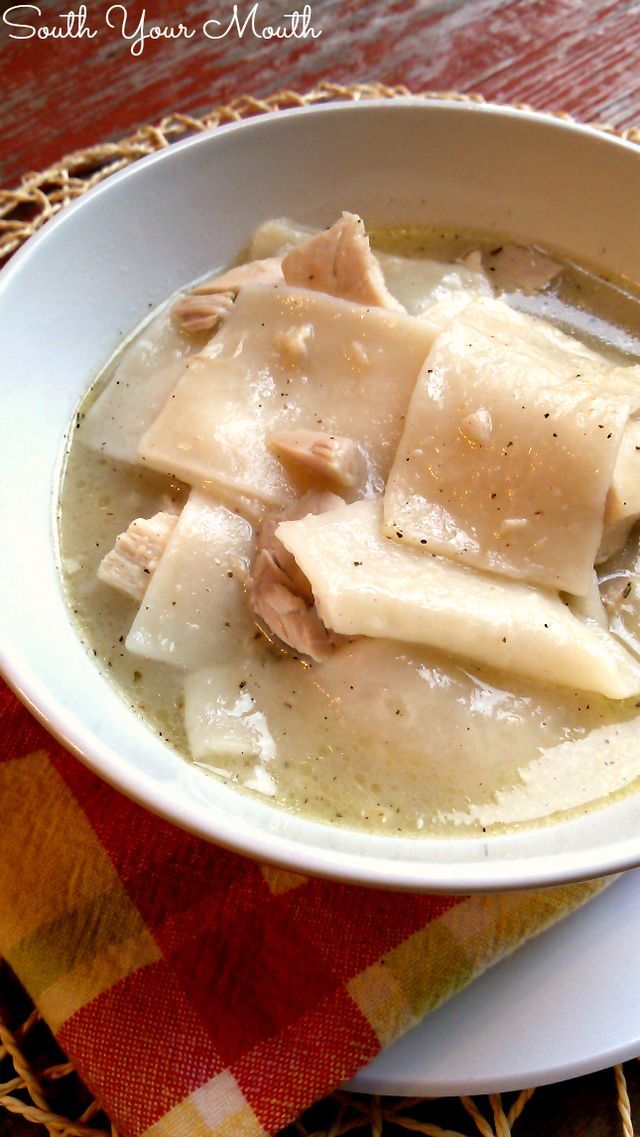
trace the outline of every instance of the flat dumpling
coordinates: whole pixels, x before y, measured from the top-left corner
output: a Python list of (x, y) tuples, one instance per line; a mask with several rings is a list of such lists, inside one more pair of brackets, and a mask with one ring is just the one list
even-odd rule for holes
[(367, 461), (369, 483), (380, 489), (390, 469), (415, 381), (435, 336), (431, 327), (402, 313), (353, 304), (317, 293), (280, 287), (248, 286), (241, 290), (232, 312), (220, 331), (190, 363), (159, 415), (140, 443), (140, 456), (148, 466), (205, 488), (221, 488), (277, 505), (285, 504), (306, 487), (296, 482), (269, 446), (270, 434), (288, 428), (319, 429), (351, 438), (359, 444)]
[(83, 419), (77, 434), (78, 440), (111, 458), (132, 463), (138, 462), (138, 445), (143, 434), (153, 422), (184, 369), (187, 358), (205, 344), (206, 336), (190, 337), (181, 333), (173, 323), (170, 306), (165, 306), (142, 330), (124, 350), (111, 378)]
[(640, 656), (640, 542), (638, 533), (634, 533), (630, 538), (624, 548), (618, 551), (603, 564), (599, 566), (600, 591), (609, 622), (610, 630), (636, 654)]
[(502, 301), (482, 299), (466, 306), (436, 340), (418, 380), (385, 494), (385, 521), (389, 534), (477, 567), (579, 595), (587, 594), (603, 530), (605, 506), (627, 420), (638, 399), (640, 369), (617, 367), (574, 340), (532, 318), (510, 310)]
[(275, 795), (276, 787), (268, 766), (277, 754), (277, 744), (271, 732), (268, 718), (256, 701), (254, 684), (248, 683), (246, 662), (232, 664), (226, 663), (204, 668), (186, 676), (184, 685), (185, 727), (191, 757), (195, 763), (211, 772), (241, 780), (245, 787), (270, 796)]
[[(369, 827), (374, 819), (393, 832), (401, 814), (405, 830), (438, 829), (439, 819), (456, 809), (461, 825), (480, 828), (477, 818), (495, 810), (495, 792), (507, 792), (514, 783), (514, 754), (529, 809), (543, 817), (557, 800), (559, 809), (568, 799), (557, 784), (549, 796), (534, 795), (539, 779), (528, 780), (527, 771), (563, 740), (581, 739), (604, 723), (618, 723), (630, 713), (627, 704), (613, 703), (603, 697), (534, 684), (459, 663), (435, 650), (384, 639), (361, 638), (341, 646), (326, 662), (308, 664), (289, 658), (252, 655), (227, 667), (211, 666), (186, 677), (184, 689), (186, 730), (194, 762), (234, 782), (273, 796), (286, 792), (290, 808), (321, 805), (324, 815)], [(615, 789), (617, 770), (598, 771)]]
[[(638, 724), (626, 721), (636, 714), (632, 703), (615, 703), (598, 694), (561, 689), (463, 664), (434, 650), (382, 639), (360, 638), (340, 649), (330, 661), (315, 670), (315, 682), (344, 717), (345, 736), (351, 731), (363, 741), (371, 783), (386, 799), (390, 787), (414, 806), (419, 821), (424, 814), (437, 829), (438, 824), (488, 828), (505, 818), (518, 822), (573, 808), (576, 802), (593, 801), (600, 793), (613, 792), (638, 776), (637, 757), (633, 766), (631, 743)], [(607, 740), (629, 740), (620, 766), (611, 763)], [(567, 786), (557, 772), (565, 762), (570, 770)], [(514, 780), (514, 756), (517, 760), (517, 775)]]
[(203, 668), (185, 677), (185, 727), (191, 755), (195, 762), (211, 769), (224, 769), (225, 762), (250, 758), (262, 761), (273, 759), (276, 749), (265, 714), (257, 708), (253, 685), (247, 682), (247, 665), (243, 662), (233, 666), (224, 664)]
[(275, 533), (310, 581), (318, 611), (325, 625), (338, 633), (398, 639), (426, 644), (502, 670), (556, 684), (595, 691), (620, 700), (640, 693), (640, 664), (597, 622), (577, 618), (556, 594), (515, 580), (489, 575), (386, 537), (382, 531), (382, 501), (359, 501), (317, 516), (281, 523)]
[(477, 297), (492, 295), (492, 289), (484, 273), (470, 268), (463, 264), (443, 262), (427, 258), (411, 258), (390, 254), (376, 253), (388, 289), (405, 308), (408, 312), (421, 318), (436, 304), (464, 293)]
[(274, 218), (265, 221), (258, 225), (251, 235), (248, 248), (248, 259), (264, 259), (285, 254), (319, 232), (317, 227), (306, 226), (287, 218)]
[(623, 435), (614, 470), (605, 508), (603, 536), (596, 560), (601, 563), (616, 551), (623, 548), (633, 526), (640, 518), (640, 421), (633, 420), (628, 423)]
[(548, 745), (533, 761), (523, 765), (517, 784), (497, 785), (490, 800), (466, 802), (462, 808), (448, 808), (440, 813), (438, 821), (445, 826), (452, 825), (457, 828), (482, 826), (483, 830), (539, 821), (541, 817), (551, 821), (557, 815), (591, 806), (597, 801), (640, 784), (638, 768), (638, 747), (640, 739), (637, 719), (607, 723), (580, 737), (571, 736)]
[(135, 654), (191, 670), (219, 661), (231, 659), (244, 651), (255, 629), (244, 593), (244, 583), (253, 553), (253, 533), (251, 525), (243, 518), (201, 492), (192, 491), (152, 577), (126, 641), (126, 649)]

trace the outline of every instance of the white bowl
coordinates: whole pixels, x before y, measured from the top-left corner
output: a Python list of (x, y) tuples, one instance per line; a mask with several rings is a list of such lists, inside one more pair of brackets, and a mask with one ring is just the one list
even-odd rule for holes
[(640, 277), (640, 227), (635, 224), (640, 193), (640, 151), (619, 139), (540, 114), (447, 101), (404, 100), (301, 109), (236, 124), (188, 140), (141, 161), (94, 189), (51, 223), (14, 258), (0, 279), (0, 340), (3, 356), (3, 436), (0, 454), (2, 573), (0, 628), (4, 671), (20, 696), (54, 734), (98, 774), (147, 807), (203, 837), (254, 857), (302, 872), (397, 889), (458, 891), (527, 887), (596, 876), (640, 863), (640, 793), (615, 802), (580, 819), (488, 839), (409, 839), (360, 834), (293, 816), (217, 782), (172, 753), (130, 709), (89, 660), (68, 619), (57, 566), (55, 508), (64, 437), (81, 395), (118, 342), (159, 300), (238, 253), (253, 226), (270, 216), (289, 215), (307, 223), (330, 223), (343, 208), (360, 213), (371, 222), (449, 224), (503, 233), (564, 251), (568, 256), (637, 281)]

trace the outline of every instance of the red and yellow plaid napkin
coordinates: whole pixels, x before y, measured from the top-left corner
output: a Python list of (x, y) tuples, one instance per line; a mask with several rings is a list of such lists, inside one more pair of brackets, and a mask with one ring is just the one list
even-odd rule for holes
[(354, 1073), (385, 1046), (490, 965), (598, 891), (602, 882), (527, 893), (466, 897), (415, 895), (373, 891), (300, 877), (224, 852), (157, 819), (107, 786), (61, 749), (5, 689), (0, 696), (0, 951), (20, 978), (79, 1072), (126, 1137), (246, 1137), (275, 1132)]

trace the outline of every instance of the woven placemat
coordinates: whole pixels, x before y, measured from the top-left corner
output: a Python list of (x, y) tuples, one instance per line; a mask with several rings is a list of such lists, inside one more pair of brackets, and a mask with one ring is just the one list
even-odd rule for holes
[[(123, 139), (74, 152), (42, 171), (24, 174), (17, 188), (0, 190), (0, 263), (8, 258), (49, 219), (95, 184), (140, 158), (188, 136), (228, 123), (268, 112), (338, 100), (361, 100), (402, 96), (484, 102), (482, 95), (453, 92), (411, 92), (405, 87), (376, 83), (345, 86), (325, 82), (305, 94), (283, 89), (261, 100), (244, 94), (225, 106), (217, 106), (201, 117), (173, 113), (156, 125), (145, 125)], [(121, 1136), (77, 1075), (8, 965), (0, 959), (0, 1135), (21, 1137), (38, 1125), (57, 1137)], [(285, 1137), (340, 1137), (355, 1130), (367, 1137), (380, 1137), (410, 1131), (432, 1137), (508, 1137), (536, 1091), (530, 1087), (516, 1094), (457, 1099), (393, 1098), (337, 1093), (317, 1105), (281, 1135)], [(617, 1115), (616, 1129), (625, 1137), (634, 1137), (627, 1080), (621, 1064), (609, 1071), (609, 1099)], [(594, 123), (596, 128), (640, 145), (640, 129), (619, 130), (605, 123)], [(559, 112), (556, 117), (571, 120), (571, 116)], [(546, 1131), (551, 1131), (552, 1119), (547, 1117)], [(530, 110), (526, 104), (516, 104), (517, 109)], [(15, 1119), (7, 1130), (9, 1115)]]

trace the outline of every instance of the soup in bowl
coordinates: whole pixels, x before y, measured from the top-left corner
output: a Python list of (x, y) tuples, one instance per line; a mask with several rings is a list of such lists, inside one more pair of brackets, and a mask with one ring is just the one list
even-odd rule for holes
[(626, 226), (640, 169), (634, 147), (547, 117), (448, 102), (402, 101), (289, 112), (194, 139), (140, 164), (94, 191), (28, 246), (5, 274), (0, 317), (13, 325), (8, 402), (14, 428), (4, 459), (7, 465), (5, 622), (8, 677), (53, 729), (95, 770), (141, 802), (207, 838), (292, 869), (392, 887), (439, 889), (518, 887), (595, 875), (636, 863), (638, 665), (634, 632), (637, 272), (640, 252)]

